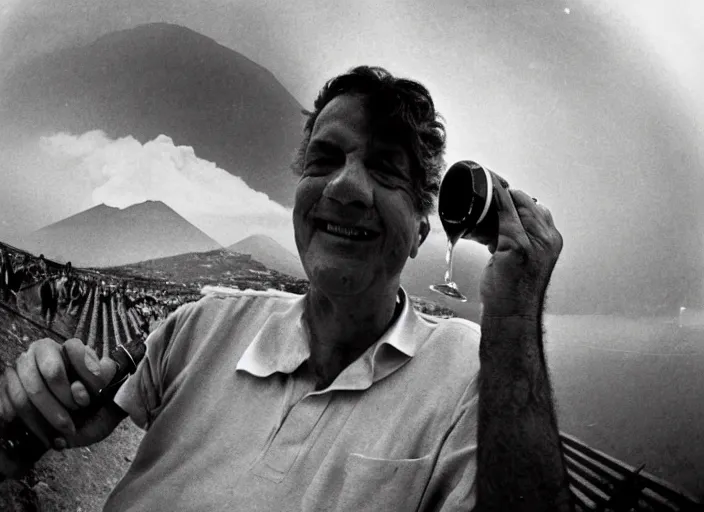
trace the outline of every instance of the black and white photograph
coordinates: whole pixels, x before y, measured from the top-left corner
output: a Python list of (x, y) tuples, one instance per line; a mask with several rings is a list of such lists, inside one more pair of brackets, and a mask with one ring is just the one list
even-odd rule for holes
[(0, 510), (9, 512), (230, 511), (312, 512), (691, 511), (704, 509), (704, 4), (698, 0), (65, 0), (0, 0), (0, 398)]

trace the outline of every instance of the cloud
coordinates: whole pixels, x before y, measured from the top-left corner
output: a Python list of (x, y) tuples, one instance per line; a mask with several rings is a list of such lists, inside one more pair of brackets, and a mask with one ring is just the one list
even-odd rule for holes
[(197, 156), (192, 147), (174, 145), (173, 140), (164, 134), (144, 144), (130, 136), (113, 140), (101, 131), (97, 130), (78, 135), (59, 133), (41, 138), (41, 148), (53, 157), (73, 161), (83, 179), (88, 178), (91, 185), (91, 205), (101, 204), (121, 208), (148, 200), (162, 201), (221, 243), (227, 245), (256, 232), (262, 232), (281, 239), (290, 249), (292, 237), (291, 211), (272, 200), (266, 194), (253, 190), (240, 178)]

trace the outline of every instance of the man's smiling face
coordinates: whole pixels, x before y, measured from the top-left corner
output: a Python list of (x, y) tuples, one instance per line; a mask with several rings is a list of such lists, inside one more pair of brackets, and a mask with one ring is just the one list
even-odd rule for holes
[(415, 257), (419, 246), (427, 231), (429, 221), (416, 212), (414, 205), (410, 158), (399, 142), (385, 139), (384, 134), (374, 134), (370, 128), (363, 98), (357, 95), (344, 94), (335, 98), (323, 108), (313, 127), (303, 163), (302, 176), (297, 188), (293, 216), (297, 247), (304, 267), (312, 285), (331, 295), (355, 295), (371, 290), (386, 291), (392, 287), (398, 287), (400, 274), (408, 257)]

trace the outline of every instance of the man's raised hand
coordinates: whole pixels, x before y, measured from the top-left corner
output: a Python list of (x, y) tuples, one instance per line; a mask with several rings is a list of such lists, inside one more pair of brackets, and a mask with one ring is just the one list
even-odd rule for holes
[(503, 317), (514, 316), (538, 316), (542, 311), (544, 296), (553, 270), (563, 246), (563, 240), (553, 221), (551, 213), (547, 207), (538, 203), (523, 191), (507, 189), (497, 186), (495, 188), (499, 210), (499, 235), (496, 243), (488, 246), (492, 255), (482, 274), (480, 285), (480, 293), (483, 305), (483, 314), (487, 316)]

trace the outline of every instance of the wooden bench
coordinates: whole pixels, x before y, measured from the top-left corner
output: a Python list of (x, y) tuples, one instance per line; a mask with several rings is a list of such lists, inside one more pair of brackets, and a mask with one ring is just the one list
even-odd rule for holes
[(561, 433), (562, 445), (570, 481), (570, 489), (574, 498), (577, 511), (617, 512), (646, 511), (658, 512), (662, 511), (673, 512), (704, 512), (704, 506), (689, 494), (660, 479), (643, 471), (644, 465), (633, 467), (588, 446), (573, 436)]

